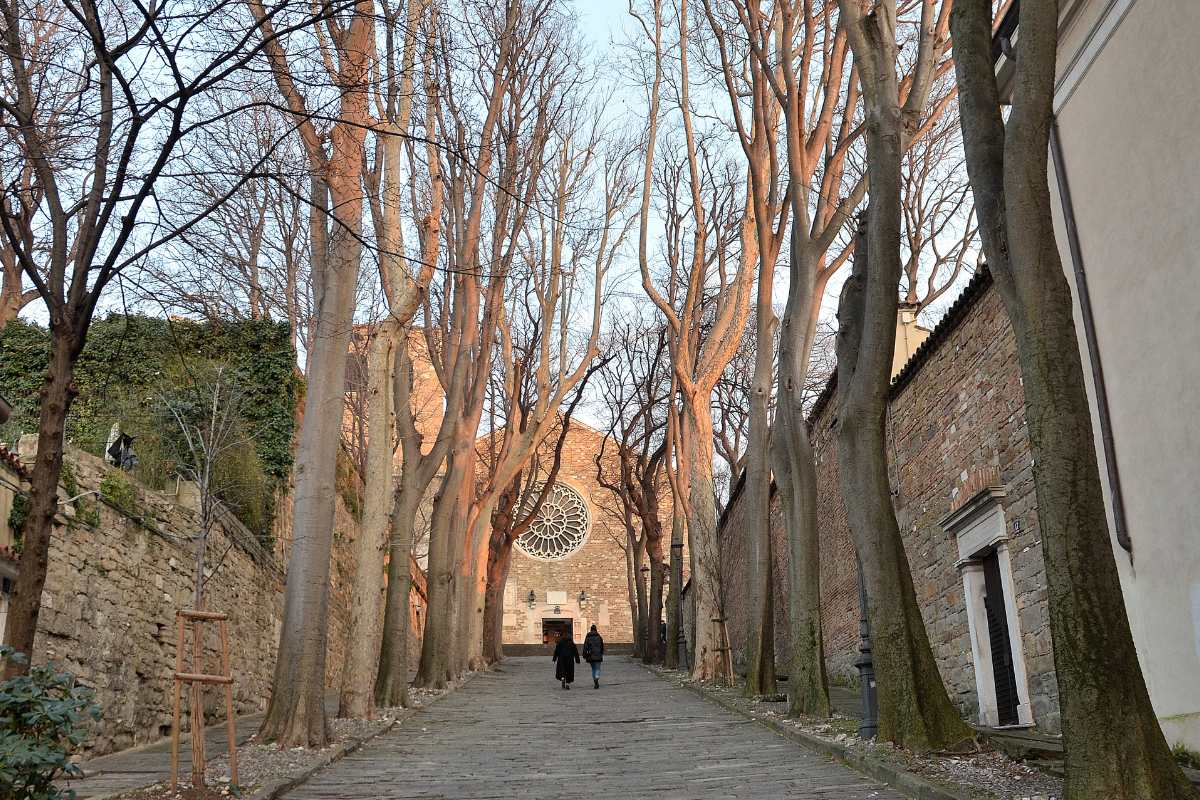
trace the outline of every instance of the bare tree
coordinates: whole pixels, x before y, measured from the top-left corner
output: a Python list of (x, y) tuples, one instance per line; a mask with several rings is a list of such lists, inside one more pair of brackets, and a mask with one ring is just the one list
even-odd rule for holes
[[(228, 199), (165, 248), (166, 257), (149, 262), (135, 289), (143, 302), (151, 302), (170, 312), (192, 314), (215, 322), (228, 319), (283, 319), (291, 325), (293, 346), (304, 361), (312, 347), (313, 292), (309, 272), (309, 163), (288, 116), (275, 107), (274, 93), (267, 88), (252, 88), (252, 106), (234, 117), (227, 114), (241, 99), (218, 95), (205, 104), (215, 119), (200, 141), (181, 156), (189, 177), (172, 204), (175, 215), (196, 214), (228, 194)], [(247, 173), (257, 176), (245, 181)]]
[(907, 94), (902, 93), (898, 71), (900, 11), (895, 0), (883, 0), (869, 9), (858, 0), (840, 0), (840, 7), (863, 90), (870, 199), (854, 253), (853, 270), (842, 291), (839, 309), (837, 438), (842, 492), (866, 587), (878, 691), (880, 737), (913, 749), (933, 749), (957, 742), (971, 734), (947, 694), (930, 647), (893, 506), (887, 469), (885, 415), (894, 352), (901, 262), (901, 164), (904, 151), (926, 122), (928, 94), (948, 46), (949, 5), (930, 0), (909, 4), (904, 11), (919, 5), (915, 55)]
[(1022, 3), (1011, 111), (1005, 126), (991, 54), (991, 4), (985, 0), (957, 0), (952, 20), (967, 162), (988, 262), (1014, 328), (1026, 402), (1045, 567), (1066, 753), (1066, 797), (1072, 800), (1087, 798), (1197, 798), (1197, 793), (1173, 759), (1148, 695), (1128, 621), (1107, 522), (1084, 375), (1073, 319), (1072, 295), (1063, 270), (1052, 224), (1047, 159), (1051, 132), (1060, 3)]
[(902, 157), (902, 271), (901, 304), (915, 315), (929, 309), (959, 283), (960, 276), (973, 270), (975, 264), (969, 258), (977, 249), (978, 233), (962, 151), (962, 142), (957, 113), (946, 113)]
[[(6, 629), (6, 641), (19, 651), (30, 652), (37, 624), (62, 461), (64, 422), (77, 390), (71, 378), (97, 304), (108, 286), (128, 267), (139, 263), (212, 211), (213, 205), (182, 221), (170, 218), (158, 203), (184, 146), (214, 120), (194, 106), (195, 99), (229, 88), (264, 47), (313, 23), (311, 9), (280, 15), (287, 20), (270, 29), (240, 13), (241, 7), (222, 2), (179, 17), (171, 6), (124, 3), (100, 7), (90, 0), (60, 0), (47, 13), (22, 0), (0, 2), (3, 85), (0, 107), (6, 142), (15, 174), (35, 174), (36, 191), (8, 182), (0, 209), (0, 226), (8, 249), (47, 308), (51, 331), (51, 353), (41, 397), (38, 449), (31, 480), (30, 510), (24, 529), (24, 553)], [(335, 4), (317, 10), (318, 18), (336, 12)], [(57, 113), (66, 103), (74, 110), (69, 115)], [(143, 69), (151, 61), (161, 69)], [(10, 661), (9, 673), (21, 668)]]
[[(485, 110), (477, 135), (454, 81), (448, 53), (443, 53), (447, 78), (440, 127), (454, 144), (446, 169), (447, 211), (451, 220), (444, 230), (450, 279), (443, 282), (442, 355), (432, 359), (447, 392), (445, 414), (449, 440), (445, 472), (434, 502), (429, 549), (428, 610), (416, 683), (421, 686), (443, 687), (454, 682), (465, 669), (472, 647), (466, 631), (473, 616), (466, 601), (475, 587), (477, 558), (484, 547), (472, 547), (472, 509), (475, 485), (475, 440), (481, 419), (499, 322), (502, 317), (507, 274), (516, 256), (515, 243), (529, 213), (556, 109), (551, 101), (555, 82), (539, 87), (535, 78), (548, 72), (543, 34), (557, 10), (550, 0), (508, 0), (501, 12), (479, 6), (470, 9), (482, 23), (469, 52), (474, 60), (468, 83), (480, 93), (470, 100)], [(486, 205), (491, 216), (490, 254), (484, 259), (482, 229)], [(527, 97), (528, 80), (544, 92), (536, 97)], [(468, 139), (479, 153), (468, 152)], [(478, 632), (482, 633), (481, 608)]]
[[(373, 708), (383, 614), (384, 573), (382, 567), (395, 488), (393, 473), (395, 416), (394, 375), (399, 347), (409, 336), (413, 318), (435, 266), (432, 261), (412, 266), (404, 251), (402, 217), (404, 194), (403, 137), (407, 137), (413, 104), (417, 33), (427, 0), (410, 0), (402, 22), (389, 3), (384, 5), (385, 47), (382, 87), (377, 88), (378, 119), (372, 124), (376, 143), (373, 166), (365, 174), (379, 260), (379, 279), (387, 311), (385, 318), (373, 327), (368, 358), (368, 436), (363, 523), (358, 542), (352, 611), (339, 702), (339, 716), (366, 718)], [(392, 47), (399, 40), (399, 65)]]
[[(661, 324), (650, 325), (635, 315), (612, 324), (605, 352), (610, 364), (601, 372), (600, 399), (609, 416), (607, 436), (595, 460), (598, 481), (619, 503), (614, 512), (627, 533), (623, 544), (631, 557), (631, 603), (636, 613), (635, 644), (644, 663), (659, 663), (663, 657), (659, 641), (659, 626), (663, 611), (663, 592), (667, 566), (664, 561), (661, 499), (667, 455), (666, 424), (671, 368), (667, 346), (667, 331)], [(642, 577), (642, 560), (648, 560), (649, 587)], [(610, 440), (616, 452), (608, 453)]]
[[(663, 20), (660, 0), (651, 4), (652, 22), (636, 15), (655, 51), (651, 91), (651, 133), (645, 152), (639, 258), (643, 288), (667, 321), (674, 373), (681, 404), (680, 428), (674, 446), (678, 475), (673, 484), (687, 518), (692, 580), (697, 605), (693, 675), (701, 679), (730, 680), (729, 655), (725, 640), (719, 577), (711, 571), (719, 558), (716, 542), (716, 506), (713, 479), (712, 391), (736, 349), (739, 335), (746, 323), (757, 252), (751, 198), (739, 198), (738, 183), (725, 162), (710, 151), (710, 142), (695, 129), (688, 50), (693, 39), (687, 0), (680, 1), (676, 20), (679, 57), (673, 83), (683, 130), (682, 168), (668, 162), (667, 172), (678, 170), (680, 181), (664, 180), (668, 273), (666, 294), (656, 286), (649, 265), (646, 222), (651, 200), (660, 87), (663, 80)], [(712, 317), (701, 338), (702, 321), (710, 303)], [(688, 193), (682, 203), (674, 194), (684, 186)], [(736, 255), (736, 267), (729, 264), (731, 254)]]
[(313, 123), (313, 97), (307, 96), (297, 73), (300, 56), (285, 49), (287, 43), (274, 36), (277, 14), (268, 12), (260, 0), (246, 0), (261, 29), (269, 68), (303, 143), (312, 176), (310, 227), (311, 268), (315, 300), (314, 344), (309, 359), (307, 392), (298, 448), (294, 514), (294, 538), (285, 589), (283, 620), (271, 695), (261, 730), (263, 738), (288, 746), (323, 746), (330, 737), (324, 706), (328, 587), (335, 506), (335, 480), (345, 388), (345, 370), (363, 243), (363, 147), (370, 118), (367, 95), (358, 88), (368, 84), (373, 64), (374, 8), (371, 0), (360, 0), (313, 28), (326, 79), (336, 88), (336, 119), (326, 137)]

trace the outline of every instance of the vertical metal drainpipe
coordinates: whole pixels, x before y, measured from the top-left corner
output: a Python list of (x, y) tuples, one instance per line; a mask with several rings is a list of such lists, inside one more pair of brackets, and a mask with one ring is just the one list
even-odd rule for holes
[(1050, 133), (1050, 147), (1080, 308), (1086, 346), (1093, 380), (1104, 458), (1110, 491), (1115, 536), (1120, 546), (1132, 555), (1132, 544), (1127, 527), (1119, 470), (1117, 462), (1105, 381), (1098, 345), (1086, 274), (1084, 266), (1060, 137), (1058, 130), (1057, 117), (1052, 117)]

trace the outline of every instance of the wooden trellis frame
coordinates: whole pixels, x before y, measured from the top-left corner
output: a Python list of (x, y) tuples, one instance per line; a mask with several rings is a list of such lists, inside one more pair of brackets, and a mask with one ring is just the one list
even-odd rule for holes
[[(191, 685), (190, 714), (191, 723), (192, 781), (194, 787), (204, 786), (205, 752), (203, 698), (203, 687), (207, 684), (224, 685), (231, 784), (238, 785), (236, 726), (233, 704), (233, 685), (227, 629), (227, 614), (200, 610), (178, 610), (177, 615), (177, 633), (176, 666), (174, 674), (174, 710), (172, 731), (171, 774), (170, 787), (173, 792), (177, 787), (182, 691), (184, 682)], [(207, 621), (218, 623), (221, 657), (221, 674), (205, 674), (203, 667), (204, 625)], [(185, 631), (190, 621), (192, 630), (192, 658), (188, 670), (184, 668)]]

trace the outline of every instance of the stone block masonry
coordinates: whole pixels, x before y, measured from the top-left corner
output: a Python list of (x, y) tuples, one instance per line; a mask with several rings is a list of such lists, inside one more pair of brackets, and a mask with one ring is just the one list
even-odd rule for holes
[[(192, 607), (195, 552), (191, 539), (197, 531), (198, 517), (183, 491), (177, 495), (149, 490), (134, 484), (138, 504), (132, 513), (115, 508), (91, 495), (63, 505), (53, 533), (34, 653), (35, 662), (55, 662), (94, 690), (103, 714), (86, 745), (85, 755), (95, 756), (158, 740), (170, 733), (176, 642), (176, 610)], [(206, 609), (228, 613), (236, 709), (239, 714), (263, 711), (269, 695), (281, 622), (284, 573), (281, 561), (229, 513), (223, 513), (207, 549)], [(358, 527), (354, 517), (339, 507), (331, 595), (327, 684), (336, 685), (343, 661), (348, 595), (344, 584)], [(80, 493), (95, 492), (112, 468), (96, 457), (71, 449), (67, 454)], [(219, 667), (216, 625), (207, 625), (206, 670), (215, 671)], [(0, 463), (0, 493), (22, 483), (23, 474), (10, 463)], [(221, 718), (223, 693), (210, 689), (207, 693), (208, 725)], [(0, 522), (1, 534), (7, 534), (7, 515)], [(21, 451), (26, 463), (31, 463), (32, 451)], [(60, 488), (61, 499), (68, 500), (65, 488)]]

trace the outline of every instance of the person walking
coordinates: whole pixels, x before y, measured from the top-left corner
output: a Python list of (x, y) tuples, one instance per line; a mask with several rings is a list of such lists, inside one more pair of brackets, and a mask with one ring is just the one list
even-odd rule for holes
[(589, 632), (585, 638), (583, 649), (583, 657), (591, 666), (592, 675), (595, 689), (599, 689), (599, 678), (604, 650), (604, 643), (596, 625), (592, 625)]
[(580, 655), (571, 635), (560, 635), (552, 658), (556, 663), (556, 679), (560, 681), (564, 690), (569, 690), (571, 684), (574, 680), (574, 665), (580, 662)]

